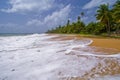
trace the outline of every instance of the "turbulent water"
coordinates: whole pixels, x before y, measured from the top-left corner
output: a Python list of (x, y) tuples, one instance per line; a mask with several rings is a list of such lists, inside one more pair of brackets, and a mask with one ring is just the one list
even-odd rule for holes
[(92, 40), (83, 38), (79, 39), (68, 37), (58, 35), (38, 34), (31, 34), (33, 35), (15, 36), (1, 36), (0, 39), (0, 80), (120, 80), (120, 55), (119, 53), (111, 55), (105, 54), (108, 52), (99, 51), (99, 50), (96, 52), (97, 47), (88, 46), (92, 43)]

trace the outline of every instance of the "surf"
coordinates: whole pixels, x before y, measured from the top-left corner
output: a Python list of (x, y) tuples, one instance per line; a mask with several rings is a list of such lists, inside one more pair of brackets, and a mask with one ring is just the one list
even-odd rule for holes
[[(0, 79), (13, 80), (39, 80), (64, 80), (71, 79), (69, 80), (78, 79), (88, 79), (92, 80), (97, 79), (102, 80), (103, 78), (108, 79), (116, 77), (117, 78), (114, 79), (119, 80), (120, 78), (119, 76), (113, 76), (120, 73), (118, 70), (120, 69), (120, 55), (119, 53), (111, 55), (97, 54), (96, 50), (95, 52), (96, 47), (88, 46), (94, 41), (88, 38), (81, 38), (77, 39), (76, 37), (64, 36), (59, 35), (43, 34), (29, 34), (31, 35), (14, 36), (10, 36), (0, 37), (0, 74)], [(103, 52), (98, 52), (101, 53), (105, 53)], [(113, 70), (114, 67), (114, 72)]]

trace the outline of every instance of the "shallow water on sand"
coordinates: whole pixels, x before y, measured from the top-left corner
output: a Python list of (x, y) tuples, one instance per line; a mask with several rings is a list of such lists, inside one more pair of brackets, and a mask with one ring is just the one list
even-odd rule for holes
[(107, 49), (89, 46), (93, 41), (90, 39), (85, 38), (77, 39), (76, 37), (70, 36), (51, 35), (45, 34), (32, 34), (34, 35), (16, 36), (12, 36), (0, 37), (0, 80), (120, 80), (120, 53), (113, 49)]

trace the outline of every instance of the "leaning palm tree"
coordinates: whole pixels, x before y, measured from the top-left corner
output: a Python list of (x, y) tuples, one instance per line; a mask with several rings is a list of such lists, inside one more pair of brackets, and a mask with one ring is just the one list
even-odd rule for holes
[(109, 9), (109, 5), (107, 4), (103, 4), (101, 5), (100, 6), (98, 10), (97, 9), (96, 19), (100, 21), (106, 28), (106, 30), (108, 34), (109, 36), (110, 34), (110, 27), (111, 17), (112, 19), (111, 15), (111, 11)]

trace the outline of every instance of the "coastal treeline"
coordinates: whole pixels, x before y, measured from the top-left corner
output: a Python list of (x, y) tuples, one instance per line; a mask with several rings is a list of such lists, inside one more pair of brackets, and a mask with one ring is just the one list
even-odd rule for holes
[(120, 0), (117, 0), (115, 4), (112, 7), (112, 8), (108, 5), (110, 4), (103, 4), (99, 6), (95, 15), (96, 19), (96, 21), (95, 22), (91, 22), (87, 24), (84, 23), (81, 19), (82, 16), (83, 18), (85, 13), (83, 12), (81, 12), (80, 17), (79, 15), (76, 22), (72, 22), (72, 24), (69, 19), (66, 24), (66, 25), (61, 26), (60, 24), (58, 27), (57, 27), (53, 29), (49, 30), (48, 29), (48, 33), (64, 33), (71, 34), (69, 33), (74, 34), (74, 33), (77, 34), (96, 34), (94, 35), (106, 34), (108, 35), (115, 34), (119, 35), (120, 33)]

